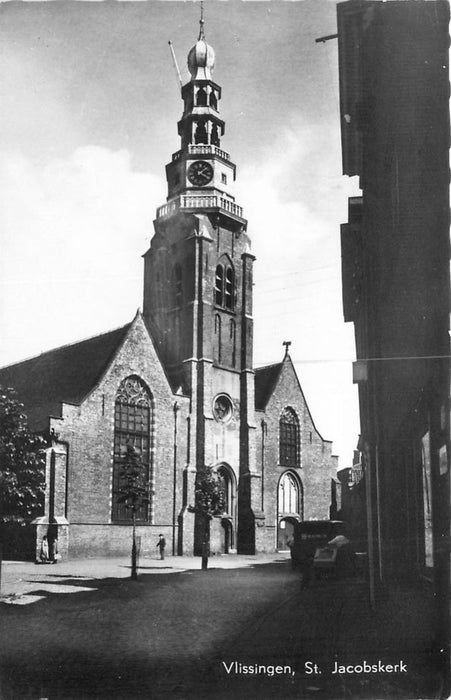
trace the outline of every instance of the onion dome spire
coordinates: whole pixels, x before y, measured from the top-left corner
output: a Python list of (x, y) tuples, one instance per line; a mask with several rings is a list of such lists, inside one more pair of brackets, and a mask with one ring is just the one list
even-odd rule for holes
[(210, 80), (215, 64), (215, 53), (212, 47), (208, 45), (205, 39), (203, 12), (203, 3), (201, 3), (201, 8), (200, 29), (197, 43), (193, 46), (189, 52), (187, 62), (190, 73), (193, 80)]

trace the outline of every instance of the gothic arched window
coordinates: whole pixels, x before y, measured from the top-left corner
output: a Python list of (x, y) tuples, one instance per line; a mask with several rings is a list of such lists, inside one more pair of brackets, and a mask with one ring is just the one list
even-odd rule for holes
[(299, 486), (294, 476), (287, 471), (280, 480), (279, 485), (278, 506), (279, 514), (299, 514)]
[(223, 488), (225, 505), (224, 503), (224, 513), (230, 516), (234, 515), (233, 514), (234, 506), (234, 484), (230, 473), (228, 469), (224, 466), (220, 466), (217, 471)]
[(197, 97), (196, 102), (197, 106), (206, 106), (207, 104), (207, 94), (205, 90), (201, 87), (197, 92)]
[(230, 310), (233, 308), (234, 288), (234, 270), (229, 266), (226, 270), (225, 291), (225, 304), (226, 308)]
[(210, 95), (210, 105), (213, 109), (217, 110), (217, 98), (214, 90), (211, 90)]
[(219, 306), (223, 306), (224, 290), (224, 269), (222, 265), (217, 265), (216, 269), (215, 280), (215, 304)]
[(290, 466), (295, 467), (299, 466), (299, 437), (300, 433), (298, 420), (296, 415), (293, 410), (289, 408), (285, 408), (282, 412), (279, 422), (279, 463), (284, 466)]
[[(115, 399), (114, 433), (113, 491), (112, 498), (112, 521), (127, 522), (132, 520), (132, 511), (123, 504), (118, 502), (121, 484), (121, 473), (123, 468), (127, 445), (131, 445), (139, 452), (145, 482), (150, 485), (151, 426), (153, 421), (152, 400), (149, 392), (142, 381), (137, 376), (130, 376), (123, 380), (120, 385)], [(149, 504), (145, 504), (136, 512), (137, 521), (150, 521)]]
[(195, 143), (198, 144), (207, 144), (208, 142), (208, 137), (206, 128), (205, 123), (201, 122), (199, 122), (195, 131)]
[(235, 291), (235, 283), (234, 270), (230, 263), (226, 264), (218, 264), (216, 268), (215, 281), (215, 304), (232, 311), (234, 307)]
[(216, 124), (214, 124), (211, 131), (211, 135), (210, 140), (211, 144), (219, 147), (220, 146), (220, 142), (218, 128)]

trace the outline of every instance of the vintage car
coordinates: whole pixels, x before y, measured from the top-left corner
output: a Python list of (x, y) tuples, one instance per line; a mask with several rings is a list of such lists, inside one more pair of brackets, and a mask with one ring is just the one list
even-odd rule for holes
[(321, 570), (337, 573), (351, 573), (353, 568), (353, 559), (352, 546), (346, 535), (347, 528), (345, 521), (326, 520), (306, 521), (299, 522), (295, 525), (291, 547), (291, 558), (293, 568), (313, 568), (317, 573)]

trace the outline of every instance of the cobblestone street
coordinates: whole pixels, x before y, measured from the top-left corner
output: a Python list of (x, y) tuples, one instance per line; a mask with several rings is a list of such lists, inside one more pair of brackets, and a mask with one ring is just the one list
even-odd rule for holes
[[(286, 698), (433, 698), (440, 697), (440, 676), (431, 656), (431, 611), (427, 596), (398, 593), (375, 617), (366, 605), (366, 589), (364, 581), (321, 582), (313, 589), (301, 590), (298, 572), (293, 572), (284, 554), (264, 557), (212, 557), (208, 572), (200, 571), (200, 559), (169, 557), (164, 561), (142, 560), (138, 583), (130, 580), (127, 560), (87, 560), (50, 566), (6, 562), (3, 567), (1, 622), (4, 633), (0, 643), (2, 674), (0, 692), (2, 700), (47, 698), (51, 700), (162, 698)], [(393, 673), (333, 674), (334, 663), (357, 664), (365, 659), (369, 664), (405, 662), (408, 672)], [(260, 669), (258, 673), (247, 672), (251, 667)], [(284, 672), (273, 669), (280, 664)]]

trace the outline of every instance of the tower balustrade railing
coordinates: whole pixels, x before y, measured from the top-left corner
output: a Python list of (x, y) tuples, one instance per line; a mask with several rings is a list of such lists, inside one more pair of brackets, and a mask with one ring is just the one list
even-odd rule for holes
[(157, 209), (157, 218), (164, 218), (171, 215), (181, 209), (222, 209), (231, 214), (242, 218), (242, 207), (236, 204), (232, 201), (224, 197), (212, 194), (206, 194), (202, 195), (182, 195), (166, 203)]
[[(193, 155), (203, 156), (210, 155), (216, 155), (226, 161), (230, 161), (230, 155), (226, 152), (216, 146), (208, 144), (189, 144), (186, 150), (188, 154)], [(181, 159), (184, 149), (183, 149), (173, 154), (172, 159), (173, 163)]]

